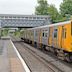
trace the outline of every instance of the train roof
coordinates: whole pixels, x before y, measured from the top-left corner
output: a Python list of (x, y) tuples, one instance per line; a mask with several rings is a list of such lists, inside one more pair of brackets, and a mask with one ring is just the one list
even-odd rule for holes
[(61, 25), (67, 24), (72, 22), (70, 21), (64, 21), (66, 22), (61, 22), (48, 25), (41, 26), (33, 28), (28, 29), (28, 30), (39, 29), (49, 27)]

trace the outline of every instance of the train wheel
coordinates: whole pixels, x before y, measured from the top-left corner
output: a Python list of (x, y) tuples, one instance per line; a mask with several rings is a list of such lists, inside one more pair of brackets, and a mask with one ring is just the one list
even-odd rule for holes
[(72, 62), (72, 54), (70, 57), (70, 61)]
[(69, 54), (67, 53), (65, 53), (65, 59), (67, 62), (71, 62), (71, 58)]

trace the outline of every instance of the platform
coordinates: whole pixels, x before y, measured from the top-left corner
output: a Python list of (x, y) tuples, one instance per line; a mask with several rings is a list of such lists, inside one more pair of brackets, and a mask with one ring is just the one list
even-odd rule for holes
[(20, 56), (14, 48), (13, 44), (12, 44), (11, 40), (0, 40), (0, 72), (27, 72), (25, 68), (24, 69), (24, 65), (21, 60), (19, 56)]

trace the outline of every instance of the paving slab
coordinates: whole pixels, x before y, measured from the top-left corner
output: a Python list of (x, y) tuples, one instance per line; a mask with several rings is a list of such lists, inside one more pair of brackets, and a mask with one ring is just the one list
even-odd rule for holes
[(16, 51), (14, 50), (13, 45), (12, 45), (10, 40), (0, 40), (0, 72), (26, 72), (18, 56), (17, 55)]

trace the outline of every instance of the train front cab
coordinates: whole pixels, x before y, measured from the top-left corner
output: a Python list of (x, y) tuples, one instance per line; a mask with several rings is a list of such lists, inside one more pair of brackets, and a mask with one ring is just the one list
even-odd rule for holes
[(49, 32), (48, 35), (49, 33), (48, 41), (48, 45), (46, 47), (47, 50), (51, 51), (57, 55), (58, 57), (59, 58), (63, 60), (65, 60), (69, 62), (72, 61), (72, 22), (68, 22), (66, 23), (54, 26), (50, 26), (49, 28)]
[[(58, 55), (59, 53), (58, 57), (60, 55), (61, 56), (65, 56), (62, 58), (64, 58), (68, 61), (72, 60), (72, 44), (71, 46), (72, 40), (72, 33), (71, 35), (72, 29), (72, 22), (65, 24), (61, 26), (58, 26), (58, 46), (60, 47), (57, 47), (62, 49), (59, 49), (58, 53), (59, 51)], [(61, 35), (60, 36), (60, 34), (61, 34)]]

